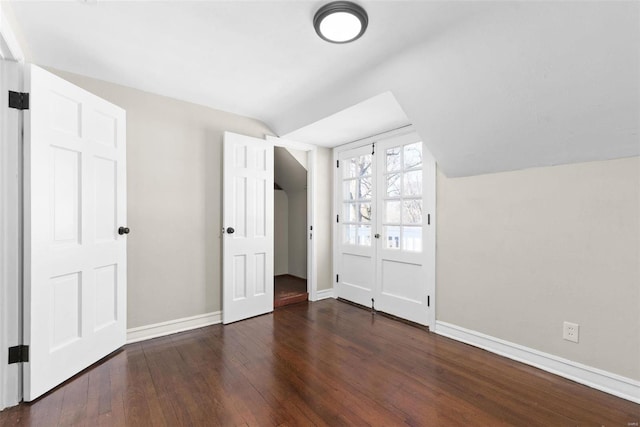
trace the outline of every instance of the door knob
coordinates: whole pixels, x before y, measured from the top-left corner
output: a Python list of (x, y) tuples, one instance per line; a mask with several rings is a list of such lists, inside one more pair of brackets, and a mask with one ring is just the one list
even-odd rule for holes
[(130, 230), (128, 227), (119, 227), (118, 232), (119, 235), (129, 234)]
[(229, 234), (233, 234), (235, 231), (236, 230), (232, 227), (228, 227), (226, 230), (227, 233)]
[(380, 234), (377, 233), (373, 236), (377, 239), (381, 238), (380, 237)]

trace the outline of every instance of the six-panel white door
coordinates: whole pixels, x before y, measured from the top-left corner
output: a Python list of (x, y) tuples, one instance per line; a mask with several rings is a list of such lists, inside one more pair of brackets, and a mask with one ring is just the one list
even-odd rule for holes
[(338, 212), (337, 272), (337, 296), (356, 303), (370, 307), (374, 297), (375, 249), (373, 239), (373, 228), (375, 224), (374, 191), (375, 166), (371, 145), (341, 152), (338, 157), (339, 163), (336, 188)]
[(26, 87), (30, 95), (30, 109), (25, 111), (25, 155), (24, 224), (25, 342), (30, 348), (29, 362), (24, 364), (24, 401), (31, 401), (125, 344), (126, 334), (126, 237), (118, 234), (118, 227), (126, 225), (126, 127), (124, 110), (36, 66), (27, 68)]
[(273, 146), (271, 142), (225, 131), (223, 153), (223, 323), (226, 324), (273, 311), (274, 285), (273, 267), (274, 253), (274, 173)]

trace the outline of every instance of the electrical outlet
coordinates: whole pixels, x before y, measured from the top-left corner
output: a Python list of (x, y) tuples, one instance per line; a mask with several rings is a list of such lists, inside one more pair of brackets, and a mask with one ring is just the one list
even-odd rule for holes
[(574, 323), (568, 322), (565, 321), (563, 325), (563, 339), (577, 343), (579, 342), (579, 325)]

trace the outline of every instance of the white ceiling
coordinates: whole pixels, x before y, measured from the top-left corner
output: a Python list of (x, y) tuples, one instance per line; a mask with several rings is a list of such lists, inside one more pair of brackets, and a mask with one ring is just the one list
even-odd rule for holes
[[(312, 15), (325, 2), (317, 1), (110, 2), (49, 2), (11, 2), (24, 46), (32, 62), (260, 119), (280, 135), (288, 134), (376, 96), (390, 92), (423, 139), (447, 175), (460, 176), (545, 165), (639, 155), (640, 79), (640, 2), (537, 2), (359, 1), (369, 12), (370, 23), (366, 35), (353, 44), (337, 45), (324, 42), (313, 32)], [(373, 133), (380, 121), (365, 119), (361, 133)]]
[(322, 119), (282, 136), (288, 140), (308, 143), (321, 146), (332, 147), (383, 133), (387, 131), (403, 127), (411, 124), (409, 119), (404, 112), (391, 92), (385, 92)]

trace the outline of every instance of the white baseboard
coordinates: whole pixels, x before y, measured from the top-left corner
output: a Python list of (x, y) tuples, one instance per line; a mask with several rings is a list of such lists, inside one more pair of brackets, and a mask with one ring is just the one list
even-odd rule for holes
[(316, 293), (316, 297), (314, 301), (318, 301), (329, 298), (335, 298), (334, 291), (333, 287), (329, 289), (319, 290)]
[(168, 335), (207, 326), (221, 323), (222, 315), (221, 311), (172, 320), (164, 322), (132, 328), (127, 330), (127, 344), (133, 343), (149, 339)]
[(441, 321), (436, 321), (435, 332), (441, 335), (529, 365), (616, 396), (640, 404), (640, 381), (635, 380), (569, 360), (497, 338), (475, 331)]

